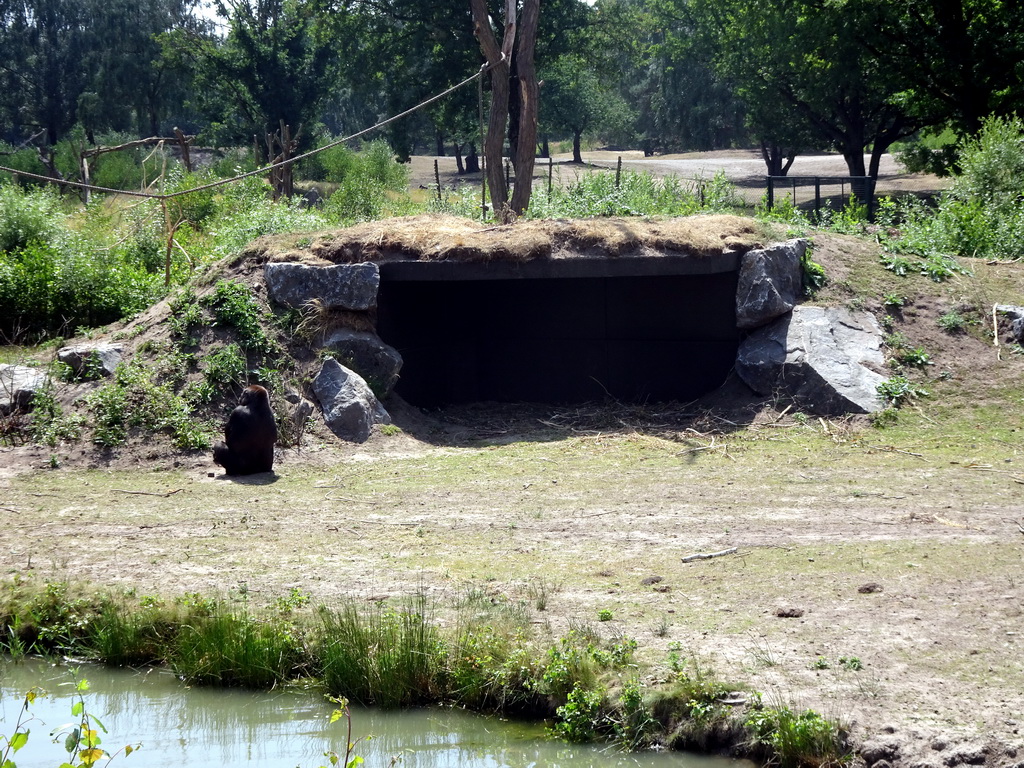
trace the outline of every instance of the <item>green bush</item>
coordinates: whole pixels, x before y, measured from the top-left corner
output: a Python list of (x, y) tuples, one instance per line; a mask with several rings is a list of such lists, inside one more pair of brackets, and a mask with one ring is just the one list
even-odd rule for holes
[[(953, 255), (993, 259), (1015, 259), (1024, 255), (1024, 122), (1019, 118), (992, 117), (985, 121), (978, 136), (965, 139), (958, 145), (958, 171), (949, 190), (941, 196), (936, 209), (912, 200), (898, 202), (886, 201), (879, 205), (880, 240), (887, 248), (898, 253), (915, 253), (930, 259), (921, 270), (933, 279), (943, 279), (958, 270), (955, 265), (941, 260)], [(898, 235), (889, 235), (890, 230), (898, 230)]]
[(23, 191), (10, 184), (0, 184), (0, 252), (12, 252), (26, 248), (31, 243), (36, 242), (57, 244), (66, 241), (70, 234), (63, 224), (63, 215), (60, 199), (49, 190)]

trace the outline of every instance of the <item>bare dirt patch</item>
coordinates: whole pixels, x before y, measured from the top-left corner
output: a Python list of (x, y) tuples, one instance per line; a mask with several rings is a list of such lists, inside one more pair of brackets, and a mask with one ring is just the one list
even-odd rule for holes
[[(975, 274), (938, 285), (919, 275), (899, 279), (882, 268), (874, 245), (859, 239), (810, 233), (831, 282), (816, 300), (890, 314), (883, 299), (895, 290), (907, 298), (891, 323), (910, 343), (927, 348), (934, 365), (906, 372), (933, 394), (904, 410), (895, 426), (877, 431), (863, 419), (825, 420), (806, 416), (784, 403), (757, 399), (735, 380), (698, 403), (631, 406), (607, 403), (568, 408), (483, 404), (433, 413), (391, 404), (400, 433), (378, 433), (365, 445), (340, 444), (322, 425), (313, 425), (298, 449), (281, 451), (274, 475), (229, 480), (204, 455), (182, 454), (151, 438), (103, 455), (85, 445), (0, 450), (0, 560), (7, 573), (75, 580), (172, 596), (191, 591), (238, 594), (269, 603), (295, 586), (318, 601), (396, 599), (423, 590), (445, 604), (472, 588), (531, 606), (538, 631), (558, 635), (577, 622), (638, 638), (650, 681), (664, 677), (670, 647), (699, 659), (724, 679), (762, 691), (768, 700), (815, 709), (846, 722), (859, 743), (875, 744), (892, 765), (1016, 764), (1024, 760), (1024, 670), (1020, 642), (1024, 618), (1024, 387), (1024, 358), (1006, 345), (998, 352), (987, 333), (991, 303), (1024, 303), (1024, 282), (1017, 264), (970, 264)], [(971, 321), (960, 335), (941, 331), (936, 320), (950, 307), (960, 307)], [(684, 557), (735, 548), (735, 554), (684, 563)], [(255, 269), (244, 263), (224, 273), (255, 281)], [(155, 333), (163, 307), (136, 320)]]

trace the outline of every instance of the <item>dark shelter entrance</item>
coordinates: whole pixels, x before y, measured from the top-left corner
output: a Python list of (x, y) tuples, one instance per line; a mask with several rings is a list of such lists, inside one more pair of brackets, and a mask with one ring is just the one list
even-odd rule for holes
[(735, 315), (738, 258), (732, 254), (700, 259), (677, 257), (546, 260), (521, 264), (392, 262), (380, 264), (381, 282), (378, 297), (378, 335), (402, 354), (404, 363), (396, 391), (411, 404), (425, 407), (481, 401), (572, 403), (611, 397), (628, 402), (691, 400), (720, 386), (734, 364), (739, 340)]

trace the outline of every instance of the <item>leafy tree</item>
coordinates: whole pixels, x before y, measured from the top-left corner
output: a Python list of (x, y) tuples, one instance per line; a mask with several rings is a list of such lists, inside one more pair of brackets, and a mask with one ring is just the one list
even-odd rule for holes
[(41, 131), (46, 145), (54, 146), (79, 121), (91, 136), (97, 131), (113, 129), (157, 133), (161, 118), (181, 99), (184, 90), (159, 60), (160, 47), (157, 38), (172, 29), (197, 24), (191, 15), (197, 0), (0, 0), (0, 46), (5, 54), (0, 66), (0, 111), (14, 136)]
[[(872, 34), (873, 18), (842, 3), (823, 3), (816, 0), (664, 0), (676, 13), (692, 20), (698, 30), (713, 46), (715, 61), (720, 72), (736, 85), (737, 91), (747, 104), (752, 128), (763, 139), (781, 145), (812, 132), (817, 144), (834, 148), (844, 156), (851, 176), (877, 175), (881, 157), (893, 143), (916, 132), (925, 122), (910, 112), (905, 104), (904, 83), (899, 74), (882, 65), (862, 41)], [(865, 165), (864, 152), (870, 151), (870, 161)]]
[(1024, 70), (1020, 63), (1024, 56), (1024, 27), (1019, 4), (1002, 0), (892, 0), (884, 3), (873, 0), (838, 0), (837, 10), (849, 16), (865, 20), (857, 28), (857, 39), (883, 67), (897, 74), (903, 83), (908, 107), (930, 124), (952, 123), (960, 134), (976, 134), (989, 114), (1009, 116), (1024, 108)]
[(560, 58), (545, 70), (543, 75), (544, 89), (541, 113), (542, 121), (555, 132), (564, 131), (573, 136), (573, 161), (582, 164), (581, 149), (581, 138), (584, 133), (600, 128), (613, 130), (629, 120), (629, 109), (616, 91), (603, 83), (597, 73), (577, 57), (569, 55)]
[(192, 61), (196, 71), (198, 100), (208, 116), (219, 123), (223, 139), (248, 141), (277, 131), (281, 123), (290, 126), (293, 136), (304, 126), (302, 139), (307, 144), (311, 137), (311, 124), (318, 116), (336, 75), (336, 64), (342, 47), (331, 37), (324, 13), (317, 0), (215, 0), (214, 7), (228, 27), (224, 39), (193, 33), (179, 35), (169, 41), (169, 47), (178, 58)]

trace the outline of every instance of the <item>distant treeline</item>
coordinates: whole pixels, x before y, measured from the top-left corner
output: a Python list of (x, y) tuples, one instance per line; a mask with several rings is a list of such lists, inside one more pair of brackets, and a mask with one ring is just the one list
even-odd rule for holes
[[(572, 140), (577, 153), (583, 138), (652, 152), (761, 146), (770, 172), (783, 173), (796, 152), (815, 150), (841, 151), (853, 175), (876, 174), (879, 156), (904, 141), (923, 167), (945, 163), (941, 145), (976, 132), (987, 115), (1009, 116), (1024, 106), (1024, 24), (1014, 4), (995, 0), (906, 0), (884, 3), (871, 0), (640, 0), (544, 0), (536, 56), (541, 80), (540, 151), (552, 140)], [(266, 154), (265, 136), (283, 122), (298, 132), (300, 149), (312, 147), (320, 137), (356, 131), (448, 87), (476, 71), (483, 62), (467, 0), (218, 0), (205, 9), (195, 0), (24, 0), (0, 5), (0, 140), (0, 163), (19, 147), (44, 155), (72, 134), (83, 146), (110, 132), (131, 136), (170, 135), (176, 126), (208, 145), (253, 147), (257, 155)], [(400, 158), (413, 153), (471, 153), (479, 139), (477, 89), (465, 88), (430, 108), (390, 126), (386, 137)], [(494, 19), (501, 20), (500, 2), (490, 0)]]

